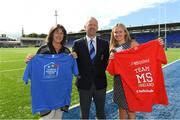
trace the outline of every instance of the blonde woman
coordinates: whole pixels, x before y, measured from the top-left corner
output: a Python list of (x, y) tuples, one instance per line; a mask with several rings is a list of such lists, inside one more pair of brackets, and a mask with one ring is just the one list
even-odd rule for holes
[[(114, 53), (120, 51), (130, 48), (137, 45), (139, 44), (137, 42), (133, 40), (133, 41), (131, 40), (130, 35), (125, 25), (121, 24), (117, 24), (112, 30), (111, 34), (110, 43), (110, 58), (113, 59)], [(126, 99), (124, 92), (124, 91), (121, 79), (119, 75), (115, 75), (114, 78), (114, 83), (113, 90), (114, 88), (113, 101), (118, 105), (119, 117), (121, 119), (126, 119), (127, 115), (129, 119), (135, 119), (135, 112), (129, 111)]]
[[(129, 48), (134, 47), (140, 45), (133, 39), (131, 39), (130, 35), (125, 25), (121, 24), (116, 24), (114, 28), (112, 29), (110, 41), (110, 59), (113, 59), (115, 51), (116, 52), (117, 52), (125, 50)], [(121, 78), (119, 75), (115, 75), (114, 78), (114, 85), (113, 89), (114, 89), (113, 101), (118, 105), (119, 117), (121, 119), (127, 119), (125, 118), (131, 119), (135, 119), (136, 117), (136, 115), (134, 111), (130, 111), (128, 110), (128, 106), (127, 101), (125, 96), (123, 87), (122, 83)], [(163, 45), (163, 41), (162, 39), (158, 39), (158, 40), (162, 46)]]

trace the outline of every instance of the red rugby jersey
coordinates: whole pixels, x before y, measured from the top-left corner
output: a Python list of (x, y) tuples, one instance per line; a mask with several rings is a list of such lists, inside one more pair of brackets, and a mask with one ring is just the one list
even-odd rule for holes
[(124, 90), (128, 105), (129, 110), (132, 111), (151, 112), (152, 110), (152, 105), (155, 104), (159, 104), (168, 105), (168, 100), (165, 87), (164, 82), (163, 74), (161, 64), (167, 64), (167, 61), (166, 56), (162, 47), (157, 40), (153, 40), (146, 43), (140, 45), (136, 47), (128, 49), (124, 51), (115, 53), (114, 55), (114, 59), (110, 60), (108, 65), (107, 70), (111, 75), (120, 75), (122, 80)]

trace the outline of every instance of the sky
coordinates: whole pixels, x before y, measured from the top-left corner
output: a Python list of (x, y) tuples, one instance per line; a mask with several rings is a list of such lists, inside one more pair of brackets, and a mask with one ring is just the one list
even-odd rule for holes
[(151, 24), (165, 23), (176, 22), (180, 22), (180, 0), (1, 0), (0, 13), (0, 34), (6, 34), (10, 36), (20, 36), (23, 27), (25, 34), (35, 33), (42, 34), (40, 33), (48, 34), (50, 29), (56, 22), (55, 14), (55, 10), (57, 10), (57, 23), (61, 24), (65, 27), (68, 32), (78, 32), (83, 29), (87, 19), (92, 16), (98, 19), (99, 25), (99, 30), (107, 29), (111, 29), (115, 24), (120, 22), (125, 24), (127, 26), (135, 26)]

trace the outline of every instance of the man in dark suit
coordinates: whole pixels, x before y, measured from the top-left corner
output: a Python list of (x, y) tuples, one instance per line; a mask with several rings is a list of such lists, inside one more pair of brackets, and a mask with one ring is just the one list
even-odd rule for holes
[(87, 119), (89, 118), (89, 114), (92, 98), (94, 99), (96, 110), (96, 117), (99, 119), (105, 119), (105, 113), (104, 109), (105, 105), (105, 100), (107, 84), (106, 76), (105, 71), (106, 69), (109, 56), (109, 45), (107, 41), (103, 40), (96, 36), (96, 33), (98, 29), (98, 21), (93, 17), (91, 17), (87, 22), (85, 26), (86, 36), (75, 41), (73, 46), (73, 50), (76, 54), (77, 55), (77, 59), (78, 67), (80, 75), (77, 79), (76, 84), (77, 86), (80, 99), (80, 105), (81, 113), (80, 115), (82, 119)]

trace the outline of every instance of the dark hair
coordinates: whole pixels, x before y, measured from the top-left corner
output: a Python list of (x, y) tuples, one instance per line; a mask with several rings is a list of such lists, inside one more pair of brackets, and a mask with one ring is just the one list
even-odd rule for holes
[(66, 41), (66, 34), (67, 34), (66, 30), (62, 25), (58, 24), (54, 26), (53, 26), (50, 30), (48, 35), (46, 39), (47, 43), (48, 43), (52, 44), (53, 38), (53, 34), (55, 30), (60, 29), (61, 29), (64, 34), (63, 40), (62, 40), (61, 44), (64, 45)]

